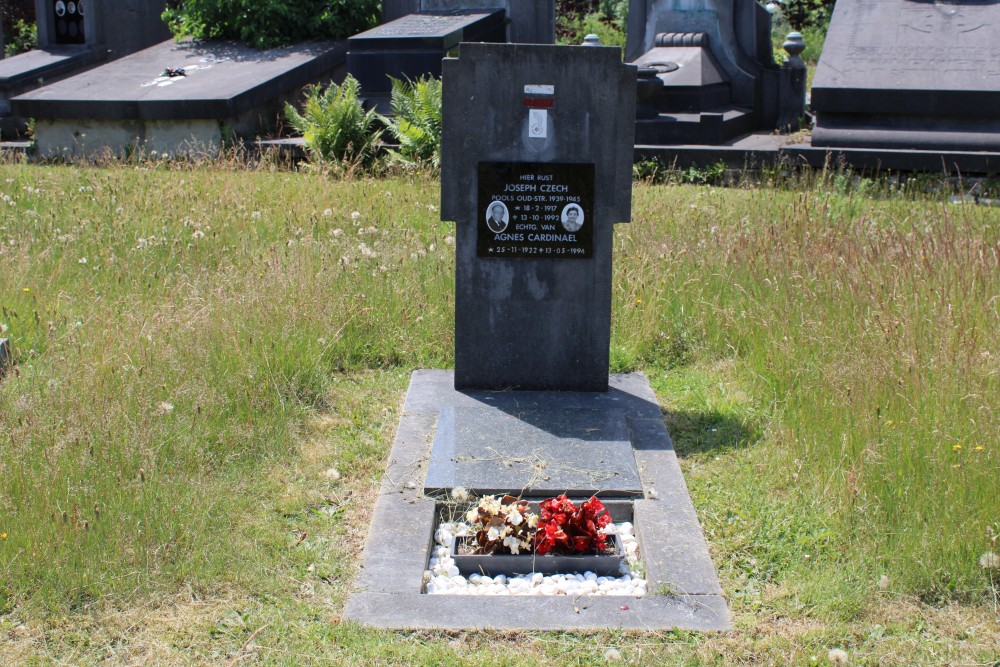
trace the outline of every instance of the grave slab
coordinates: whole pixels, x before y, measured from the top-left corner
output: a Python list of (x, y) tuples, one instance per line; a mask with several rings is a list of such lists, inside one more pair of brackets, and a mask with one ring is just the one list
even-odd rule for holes
[(693, 167), (705, 168), (722, 163), (732, 169), (743, 171), (775, 166), (807, 166), (819, 169), (837, 165), (876, 172), (883, 171), (909, 172), (924, 171), (952, 176), (995, 173), (1000, 171), (1000, 151), (958, 151), (869, 148), (819, 147), (797, 137), (770, 132), (750, 134), (717, 146), (687, 144), (672, 146), (635, 145), (635, 158), (637, 162), (652, 160), (681, 169)]
[(551, 497), (564, 492), (574, 497), (587, 496), (599, 493), (604, 497), (639, 496), (642, 491), (624, 412), (617, 409), (522, 409), (507, 411), (492, 407), (481, 408), (446, 406), (441, 409), (424, 490), (431, 494), (461, 486), (480, 495), (508, 493), (511, 489), (521, 489), (521, 497)]
[(553, 44), (555, 40), (555, 0), (382, 0), (383, 21), (387, 23), (409, 14), (426, 13), (437, 13), (442, 14), (458, 10), (485, 10), (500, 9), (504, 11), (506, 19), (506, 41), (513, 43), (542, 44)]
[[(283, 103), (308, 83), (330, 79), (345, 60), (346, 46), (343, 42), (319, 42), (261, 51), (233, 42), (178, 42), (167, 41), (83, 73), (14, 98), (11, 102), (13, 114), (37, 119), (36, 134), (39, 155), (64, 154), (88, 155), (107, 150), (118, 152), (133, 146), (170, 153), (185, 149), (185, 144), (218, 150), (222, 127), (239, 135), (251, 134), (276, 119)], [(184, 76), (169, 77), (162, 74), (167, 68), (184, 70)], [(166, 127), (172, 123), (182, 123), (179, 129)]]
[(821, 147), (910, 149), (952, 151), (1000, 151), (1000, 9), (1000, 4), (990, 0), (958, 0), (946, 2), (925, 2), (913, 0), (842, 0), (837, 2), (812, 86), (811, 103), (817, 118), (811, 145)]
[(35, 0), (38, 46), (30, 51), (0, 61), (0, 131), (6, 138), (21, 135), (27, 127), (26, 118), (12, 115), (10, 102), (12, 98), (104, 62), (113, 60), (169, 38), (169, 31), (161, 16), (165, 7), (165, 0), (87, 0), (84, 12), (84, 1), (68, 2), (48, 0)]
[[(413, 373), (359, 569), (342, 617), (367, 625), (399, 629), (446, 629), (563, 630), (630, 629), (650, 632), (674, 629), (723, 631), (731, 629), (730, 615), (654, 393), (642, 374), (619, 374), (609, 377), (609, 392), (456, 391), (453, 371), (421, 370)], [(592, 409), (612, 405), (624, 415), (637, 461), (640, 484), (647, 497), (634, 502), (634, 519), (640, 536), (640, 550), (647, 563), (648, 594), (642, 598), (538, 596), (494, 597), (423, 594), (420, 581), (427, 563), (436, 504), (423, 490), (440, 413), (459, 407), (477, 410), (541, 405), (547, 401), (565, 410)], [(629, 501), (613, 499), (608, 506)]]
[(366, 100), (384, 112), (390, 111), (389, 99), (391, 90), (390, 76), (398, 80), (414, 80), (422, 76), (441, 77), (442, 59), (461, 42), (501, 42), (505, 40), (504, 10), (482, 11), (456, 10), (439, 14), (410, 14), (350, 37), (348, 41), (347, 70), (360, 84)]

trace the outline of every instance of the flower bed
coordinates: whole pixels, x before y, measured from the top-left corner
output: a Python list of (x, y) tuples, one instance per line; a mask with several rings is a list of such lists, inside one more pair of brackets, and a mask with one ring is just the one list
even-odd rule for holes
[[(639, 597), (646, 594), (646, 580), (632, 575), (638, 565), (638, 545), (631, 522), (610, 524), (605, 528), (620, 541), (626, 559), (618, 576), (602, 576), (592, 571), (546, 574), (539, 572), (513, 576), (502, 574), (491, 576), (476, 573), (464, 577), (451, 555), (456, 534), (468, 534), (470, 527), (463, 523), (442, 523), (435, 533), (435, 547), (424, 577), (426, 594), (485, 595), (584, 595), (608, 596), (613, 595)], [(504, 556), (491, 556), (498, 559)]]
[(577, 505), (562, 495), (538, 503), (539, 514), (528, 501), (510, 496), (486, 496), (464, 514), (464, 522), (442, 521), (434, 535), (436, 544), (425, 575), (426, 593), (541, 595), (644, 595), (646, 580), (631, 576), (638, 564), (638, 547), (631, 522), (623, 521), (616, 525), (602, 503), (594, 497)]

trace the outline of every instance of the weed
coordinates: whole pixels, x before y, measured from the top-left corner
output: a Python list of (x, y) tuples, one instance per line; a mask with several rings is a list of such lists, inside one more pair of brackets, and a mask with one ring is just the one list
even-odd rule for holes
[(374, 110), (364, 111), (360, 98), (360, 84), (350, 74), (342, 84), (331, 83), (324, 89), (318, 85), (307, 88), (302, 113), (287, 103), (285, 109), (285, 116), (290, 125), (302, 134), (307, 148), (314, 160), (320, 163), (329, 161), (339, 166), (356, 166), (368, 170), (378, 158), (376, 147), (382, 132), (377, 129), (378, 115)]
[(399, 164), (412, 168), (431, 167), (435, 169), (441, 165), (442, 87), (440, 79), (427, 76), (408, 82), (392, 79), (391, 103), (392, 117), (381, 119), (400, 146), (390, 152), (390, 158)]

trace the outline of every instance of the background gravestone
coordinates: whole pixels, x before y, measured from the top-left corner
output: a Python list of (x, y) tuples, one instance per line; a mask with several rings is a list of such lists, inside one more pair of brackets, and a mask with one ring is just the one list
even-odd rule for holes
[(555, 0), (382, 0), (382, 20), (384, 24), (409, 14), (422, 13), (449, 13), (456, 10), (479, 10), (504, 9), (508, 24), (506, 41), (517, 43), (554, 44), (555, 39)]
[(442, 164), (442, 219), (456, 221), (455, 387), (493, 389), (506, 388), (605, 391), (608, 385), (613, 224), (630, 218), (635, 88), (635, 69), (621, 63), (619, 48), (530, 45), (461, 44), (459, 58), (444, 61)]
[(971, 0), (931, 2), (908, 0), (838, 0), (812, 86), (812, 107), (817, 119), (811, 142), (814, 146), (974, 151), (1000, 150), (1000, 2), (996, 0)]
[(161, 16), (165, 8), (165, 0), (37, 0), (36, 9), (39, 49), (58, 45), (81, 44), (88, 45), (98, 51), (97, 55), (100, 60), (117, 58), (170, 38), (169, 31)]
[(440, 78), (442, 59), (461, 42), (502, 42), (506, 40), (506, 27), (503, 9), (485, 11), (463, 10), (445, 14), (409, 14), (348, 38), (347, 71), (360, 83), (367, 106), (374, 106), (384, 113), (391, 113), (391, 77), (400, 80), (413, 80), (426, 75)]
[(640, 68), (640, 115), (637, 120), (636, 144), (718, 144), (734, 137), (760, 129), (777, 129), (795, 123), (803, 116), (805, 103), (805, 69), (800, 60), (794, 57), (786, 68), (774, 64), (771, 37), (771, 16), (756, 0), (631, 0), (628, 13), (626, 60)]
[(169, 30), (160, 17), (165, 8), (165, 0), (35, 0), (38, 48), (0, 61), (0, 132), (8, 136), (22, 131), (25, 127), (24, 121), (11, 113), (10, 101), (13, 97), (66, 77), (99, 63), (124, 56), (170, 38)]
[[(14, 114), (35, 119), (35, 149), (37, 156), (70, 155), (90, 156), (141, 150), (172, 154), (180, 152), (213, 153), (222, 145), (224, 128), (238, 136), (252, 136), (274, 121), (286, 101), (294, 98), (302, 88), (316, 81), (329, 80), (342, 65), (347, 51), (344, 42), (314, 42), (262, 51), (242, 44), (219, 41), (187, 41), (179, 43), (169, 40), (72, 77), (23, 94), (11, 100)], [(185, 70), (184, 76), (170, 76), (164, 73), (164, 64)]]

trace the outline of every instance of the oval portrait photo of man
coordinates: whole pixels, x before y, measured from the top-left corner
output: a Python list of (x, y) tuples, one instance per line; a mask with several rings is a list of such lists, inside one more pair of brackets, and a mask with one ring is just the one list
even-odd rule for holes
[(490, 230), (495, 233), (503, 232), (507, 228), (509, 221), (508, 211), (506, 205), (500, 201), (492, 201), (487, 210), (487, 224)]
[(576, 204), (568, 204), (563, 208), (561, 216), (562, 225), (567, 232), (576, 232), (581, 228), (584, 222), (584, 215), (580, 206)]

